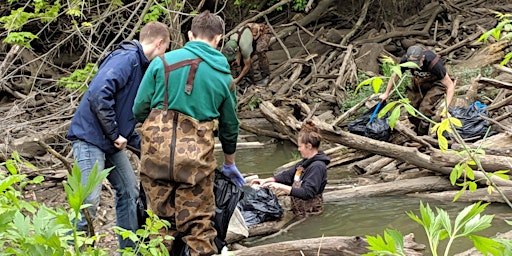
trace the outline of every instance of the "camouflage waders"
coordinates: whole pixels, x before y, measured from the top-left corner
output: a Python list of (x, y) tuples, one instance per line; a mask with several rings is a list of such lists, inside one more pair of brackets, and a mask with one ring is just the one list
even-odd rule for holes
[[(445, 89), (441, 83), (436, 79), (432, 77), (424, 78), (420, 78), (414, 77), (411, 85), (407, 87), (407, 96), (410, 101), (412, 106), (417, 109), (426, 116), (433, 119), (438, 119), (434, 118), (435, 114), (435, 108), (443, 98), (445, 93)], [(415, 125), (417, 134), (422, 135), (428, 134), (429, 123), (426, 121), (419, 118), (410, 116), (409, 119), (411, 123)], [(433, 120), (436, 121), (441, 121), (439, 120)]]
[[(294, 197), (291, 197), (292, 210), (295, 215), (299, 217), (303, 218), (310, 215), (317, 215), (323, 213), (323, 195), (319, 194), (314, 198), (309, 200), (305, 200)], [(294, 180), (292, 186), (294, 188), (300, 188), (302, 183), (301, 179), (303, 172), (303, 167), (299, 166), (295, 173)]]
[(253, 50), (254, 48), (253, 54), (257, 55), (258, 57), (259, 68), (261, 73), (261, 78), (263, 79), (270, 76), (269, 60), (268, 59), (267, 52), (269, 48), (272, 35), (270, 28), (267, 25), (258, 23), (249, 23), (246, 25), (250, 28), (253, 35), (253, 39), (255, 36), (256, 38), (253, 42)]
[[(171, 228), (167, 230), (160, 230), (161, 234), (179, 237), (189, 246), (191, 256), (216, 254), (216, 247), (213, 241), (217, 234), (211, 219), (215, 214), (215, 204), (213, 191), (216, 161), (214, 154), (214, 137), (213, 132), (215, 125), (214, 121), (200, 122), (189, 116), (168, 109), (167, 83), (168, 79), (168, 72), (184, 65), (191, 65), (186, 90), (191, 92), (195, 73), (200, 60), (196, 61), (186, 60), (184, 64), (180, 62), (170, 66), (163, 62), (166, 69), (166, 86), (163, 109), (153, 109), (143, 124), (141, 132), (141, 180), (147, 199), (148, 208), (158, 216), (171, 222)], [(172, 249), (172, 243), (167, 247)]]

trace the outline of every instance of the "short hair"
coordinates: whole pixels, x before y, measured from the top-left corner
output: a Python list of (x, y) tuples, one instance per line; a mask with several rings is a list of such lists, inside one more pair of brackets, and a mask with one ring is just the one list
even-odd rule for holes
[(154, 21), (147, 23), (141, 30), (139, 36), (139, 41), (142, 42), (148, 42), (153, 41), (159, 39), (164, 39), (165, 42), (170, 42), (171, 40), (170, 31), (168, 26), (160, 22), (156, 21)]
[(216, 35), (222, 35), (224, 32), (224, 27), (225, 25), (223, 20), (220, 16), (210, 13), (208, 10), (196, 15), (192, 20), (191, 31), (195, 37), (203, 38), (208, 40), (212, 40)]
[(309, 143), (313, 146), (311, 147), (318, 149), (322, 140), (322, 136), (321, 136), (319, 128), (314, 124), (312, 120), (306, 120), (304, 124), (302, 126), (298, 136), (299, 142), (305, 144)]

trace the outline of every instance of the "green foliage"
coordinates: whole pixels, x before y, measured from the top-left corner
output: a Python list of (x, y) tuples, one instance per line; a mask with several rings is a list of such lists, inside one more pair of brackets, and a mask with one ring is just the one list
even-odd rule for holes
[(26, 184), (39, 184), (45, 179), (40, 176), (28, 181), (26, 175), (19, 174), (19, 170), (23, 166), (31, 168), (36, 168), (22, 159), (15, 151), (9, 159), (0, 165), (6, 167), (8, 173), (0, 170), (0, 250), (6, 255), (70, 255), (69, 247), (66, 241), (70, 238), (67, 234), (71, 229), (67, 211), (62, 208), (55, 210), (49, 208), (36, 202), (28, 202), (23, 199), (22, 191)]
[[(494, 12), (496, 17), (499, 21), (497, 25), (492, 29), (483, 34), (478, 40), (479, 41), (487, 42), (487, 39), (491, 36), (497, 40), (508, 40), (512, 39), (512, 14), (505, 14), (498, 12)], [(512, 52), (508, 52), (505, 56), (503, 60), (499, 65), (503, 66), (509, 62), (512, 57)]]
[(39, 37), (35, 35), (30, 32), (10, 32), (3, 41), (3, 43), (10, 44), (17, 44), (25, 47), (31, 49), (30, 42), (34, 39), (38, 38)]
[(248, 105), (249, 109), (252, 111), (259, 106), (259, 105), (262, 101), (261, 98), (257, 97), (252, 97)]
[(384, 232), (384, 238), (379, 235), (374, 237), (372, 236), (366, 236), (369, 245), (368, 249), (372, 251), (362, 256), (373, 256), (382, 255), (405, 256), (403, 236), (400, 232), (396, 230), (386, 229)]
[[(494, 215), (481, 215), (489, 203), (483, 204), (479, 202), (466, 207), (458, 214), (453, 223), (446, 211), (436, 208), (437, 215), (428, 205), (424, 206), (420, 201), (420, 217), (412, 212), (406, 213), (410, 218), (419, 224), (424, 228), (432, 255), (437, 256), (439, 247), (440, 241), (448, 239), (447, 245), (444, 249), (444, 255), (448, 256), (451, 248), (455, 240), (461, 238), (466, 238), (472, 241), (476, 249), (484, 255), (510, 255), (510, 249), (512, 246), (512, 241), (505, 239), (492, 239), (476, 235), (476, 233), (486, 229), (491, 226)], [(398, 231), (386, 230), (383, 238), (379, 236), (375, 237), (367, 236), (370, 253), (364, 255), (403, 255), (403, 237)]]
[[(34, 39), (38, 38), (37, 36), (29, 32), (14, 32), (22, 30), (24, 26), (35, 20), (39, 20), (44, 23), (49, 23), (55, 20), (61, 7), (60, 1), (56, 1), (53, 5), (48, 1), (36, 0), (32, 2), (33, 12), (26, 12), (24, 8), (19, 8), (11, 11), (10, 15), (6, 16), (0, 17), (0, 25), (9, 32), (3, 42), (7, 44), (18, 44), (31, 49), (30, 42)], [(10, 1), (11, 5), (14, 1)]]
[[(169, 11), (165, 8), (170, 4), (172, 4), (172, 0), (160, 0), (162, 1), (157, 1), (151, 6), (149, 10), (143, 17), (143, 22), (146, 23), (153, 21), (157, 21), (160, 20), (167, 15)], [(181, 8), (181, 4), (176, 2), (175, 6), (177, 9)]]
[(119, 250), (121, 252), (126, 256), (147, 255), (155, 255), (159, 256), (163, 255), (168, 256), (169, 252), (163, 243), (165, 239), (166, 240), (174, 240), (174, 237), (170, 236), (162, 237), (159, 232), (160, 229), (165, 228), (170, 228), (170, 224), (168, 221), (160, 219), (149, 210), (147, 210), (149, 218), (146, 219), (146, 222), (142, 229), (137, 230), (135, 234), (132, 231), (124, 229), (120, 227), (114, 227), (115, 232), (123, 237), (123, 239), (130, 239), (136, 244), (136, 248), (127, 248)]
[(62, 86), (69, 89), (75, 89), (84, 92), (86, 91), (88, 82), (93, 78), (96, 73), (98, 69), (94, 63), (89, 63), (82, 69), (78, 69), (73, 72), (70, 76), (61, 77), (57, 83), (58, 86)]
[(451, 125), (457, 126), (458, 127), (462, 127), (462, 124), (460, 120), (456, 118), (451, 117), (443, 119), (440, 123), (435, 124), (433, 128), (432, 127), (432, 132), (437, 132), (439, 146), (441, 151), (444, 152), (448, 149), (448, 141), (444, 134), (445, 131), (449, 133), (453, 134), (454, 132)]
[[(97, 163), (94, 165), (88, 177), (86, 185), (82, 185), (81, 180), (81, 172), (76, 161), (75, 162), (72, 169), (72, 173), (67, 175), (67, 181), (64, 185), (64, 189), (67, 195), (68, 203), (74, 215), (72, 219), (75, 220), (81, 219), (80, 210), (87, 207), (89, 205), (83, 205), (83, 203), (89, 194), (93, 191), (97, 184), (99, 184), (105, 179), (112, 168), (102, 170), (98, 171)], [(86, 244), (92, 244), (92, 241), (96, 238), (88, 239), (80, 239), (78, 231), (76, 230), (78, 222), (77, 221), (73, 221), (73, 226), (72, 230), (75, 249), (75, 253), (79, 255), (81, 247)]]
[(292, 9), (297, 12), (304, 11), (306, 6), (307, 6), (308, 0), (294, 0), (292, 5)]

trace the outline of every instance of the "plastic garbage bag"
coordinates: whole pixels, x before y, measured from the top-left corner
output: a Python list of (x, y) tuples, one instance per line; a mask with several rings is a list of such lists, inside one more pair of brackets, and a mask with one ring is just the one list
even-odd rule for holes
[(456, 127), (457, 132), (459, 133), (462, 138), (474, 138), (475, 140), (480, 139), (484, 137), (490, 124), (487, 120), (483, 119), (480, 115), (488, 117), (487, 106), (478, 101), (476, 101), (470, 105), (466, 108), (458, 107), (450, 107), (449, 112), (451, 116), (456, 118), (460, 120), (462, 124), (462, 127)]
[(244, 193), (242, 189), (232, 182), (230, 178), (225, 175), (218, 169), (216, 169), (215, 174), (214, 192), (216, 205), (215, 209), (216, 213), (214, 219), (214, 226), (217, 231), (217, 235), (215, 242), (219, 251), (226, 245), (225, 241), (230, 220), (234, 212), (237, 207), (238, 202), (244, 197)]
[(280, 220), (283, 214), (283, 209), (279, 203), (277, 197), (270, 189), (266, 188), (254, 189), (249, 186), (243, 186), (244, 194), (244, 198), (237, 204), (243, 216), (247, 226), (262, 223), (268, 221)]
[(382, 118), (378, 118), (378, 112), (387, 104), (384, 102), (378, 104), (371, 108), (366, 111), (362, 116), (348, 124), (348, 128), (349, 132), (382, 141), (389, 141), (391, 135), (391, 131), (387, 117), (389, 116), (389, 112), (384, 116)]

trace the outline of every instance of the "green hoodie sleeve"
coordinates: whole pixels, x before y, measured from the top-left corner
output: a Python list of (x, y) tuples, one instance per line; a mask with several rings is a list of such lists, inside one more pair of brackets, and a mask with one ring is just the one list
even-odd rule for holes
[(139, 122), (144, 122), (148, 116), (151, 110), (152, 99), (154, 95), (156, 86), (156, 78), (158, 71), (158, 67), (162, 65), (158, 63), (157, 57), (150, 65), (144, 75), (135, 98), (133, 108), (132, 108), (135, 119)]
[(236, 93), (231, 90), (223, 103), (219, 109), (220, 116), (219, 121), (219, 139), (222, 145), (223, 152), (227, 154), (232, 154), (236, 152), (236, 147), (239, 131), (239, 121), (237, 117), (236, 110)]

